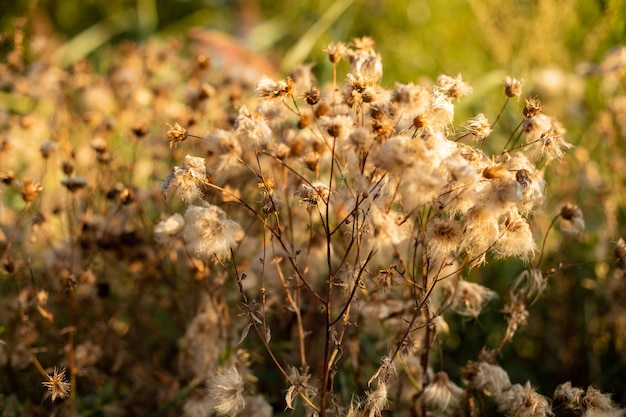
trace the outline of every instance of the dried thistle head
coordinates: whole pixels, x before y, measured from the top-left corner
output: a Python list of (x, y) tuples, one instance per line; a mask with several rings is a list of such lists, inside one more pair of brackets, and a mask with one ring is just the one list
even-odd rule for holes
[(72, 193), (74, 193), (79, 190), (85, 188), (87, 185), (87, 179), (82, 176), (73, 176), (65, 179), (60, 182), (66, 188)]
[(445, 95), (451, 99), (457, 99), (461, 97), (465, 96), (469, 94), (473, 91), (472, 87), (463, 80), (460, 74), (456, 77), (452, 77), (445, 75), (440, 75), (437, 80), (438, 87)]
[(304, 98), (308, 105), (314, 105), (318, 103), (320, 99), (321, 95), (319, 88), (312, 86), (311, 88), (304, 93)]
[(294, 84), (291, 77), (287, 77), (285, 80), (275, 81), (267, 77), (263, 77), (259, 82), (256, 87), (257, 96), (262, 100), (271, 100), (279, 98), (282, 99), (292, 94), (293, 92)]
[(525, 81), (522, 79), (519, 80), (509, 76), (506, 76), (504, 82), (504, 91), (506, 96), (510, 98), (519, 97), (521, 94), (522, 87)]
[(423, 392), (424, 401), (428, 409), (435, 411), (438, 414), (442, 412), (456, 408), (459, 404), (464, 394), (464, 390), (451, 381), (450, 380), (446, 372), (437, 372), (432, 380), (425, 388)]
[(38, 182), (34, 182), (28, 178), (22, 183), (20, 187), (20, 191), (22, 198), (25, 202), (30, 202), (34, 201), (43, 190), (43, 188)]
[(181, 142), (187, 139), (188, 135), (186, 129), (181, 126), (176, 122), (173, 125), (168, 123), (167, 124), (168, 128), (167, 132), (166, 132), (170, 148), (175, 147), (177, 143)]
[(328, 186), (323, 183), (317, 182), (310, 184), (304, 183), (300, 185), (294, 194), (299, 201), (308, 205), (313, 206), (317, 205), (321, 202), (328, 205), (328, 200), (330, 195), (330, 191)]
[(523, 114), (525, 118), (529, 119), (533, 118), (542, 112), (542, 106), (540, 101), (536, 98), (527, 98), (525, 101), (525, 106), (523, 110)]
[(47, 393), (51, 398), (53, 402), (58, 398), (63, 399), (69, 397), (71, 384), (65, 381), (65, 372), (66, 372), (64, 368), (57, 368), (55, 367), (52, 375), (47, 375), (48, 379), (47, 381), (42, 382), (42, 385), (48, 389)]
[(496, 397), (496, 401), (498, 404), (498, 408), (503, 414), (508, 415), (536, 417), (547, 417), (553, 415), (549, 402), (547, 398), (537, 393), (535, 388), (531, 386), (529, 381), (525, 385), (517, 384), (513, 385), (506, 391)]
[(331, 44), (327, 45), (324, 49), (328, 56), (329, 61), (334, 64), (335, 64), (345, 57), (348, 51), (347, 46), (341, 42), (337, 42), (339, 43)]
[(477, 140), (481, 140), (487, 137), (491, 134), (492, 130), (491, 126), (487, 118), (483, 113), (479, 113), (479, 114), (467, 121), (464, 126), (467, 130), (467, 132), (473, 136)]
[(571, 203), (565, 203), (561, 208), (559, 215), (563, 221), (562, 224), (562, 229), (567, 232), (572, 233), (579, 233), (583, 231), (585, 227), (585, 223), (582, 210), (576, 205)]
[(245, 407), (245, 402), (243, 394), (244, 388), (244, 384), (241, 376), (236, 368), (232, 367), (226, 371), (217, 373), (210, 378), (208, 384), (208, 400), (210, 408), (216, 413), (221, 416), (229, 417), (233, 417)]

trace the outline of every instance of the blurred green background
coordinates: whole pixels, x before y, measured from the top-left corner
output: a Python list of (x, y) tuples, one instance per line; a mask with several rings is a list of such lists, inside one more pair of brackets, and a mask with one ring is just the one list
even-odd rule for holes
[(504, 70), (522, 76), (532, 68), (548, 66), (570, 69), (584, 61), (598, 60), (612, 47), (624, 42), (626, 36), (625, 5), (624, 0), (516, 0), (447, 0), (443, 1), (413, 0), (384, 1), (364, 0), (309, 0), (295, 2), (239, 0), (113, 0), (105, 2), (94, 0), (22, 0), (14, 2), (3, 1), (0, 7), (0, 27), (5, 34), (15, 23), (16, 16), (27, 16), (32, 13), (46, 14), (55, 30), (69, 40), (82, 36), (86, 44), (84, 52), (97, 54), (114, 42), (124, 39), (142, 40), (155, 35), (183, 35), (189, 27), (198, 26), (220, 30), (238, 37), (253, 50), (271, 54), (287, 71), (300, 61), (313, 59), (317, 62), (322, 55), (322, 49), (327, 43), (364, 35), (373, 36), (384, 55), (386, 81), (410, 81), (422, 76), (435, 76), (444, 71), (454, 74), (461, 71), (467, 79), (474, 80), (496, 70)]
[[(433, 79), (442, 73), (454, 75), (460, 72), (476, 91), (460, 104), (457, 122), (479, 109), (493, 119), (502, 104), (501, 81), (506, 74), (526, 79), (525, 95), (538, 94), (546, 106), (546, 112), (560, 119), (568, 130), (567, 140), (580, 147), (568, 154), (567, 161), (549, 168), (547, 175), (550, 202), (545, 209), (548, 218), (558, 211), (558, 202), (573, 201), (584, 209), (588, 227), (584, 239), (574, 240), (555, 234), (551, 238), (545, 265), (582, 264), (554, 275), (546, 295), (531, 308), (531, 322), (502, 353), (502, 363), (516, 383), (528, 379), (547, 395), (558, 383), (568, 380), (579, 386), (595, 385), (615, 394), (615, 399), (625, 404), (626, 345), (614, 341), (624, 336), (613, 316), (616, 308), (626, 308), (626, 301), (617, 295), (608, 305), (605, 300), (611, 261), (601, 266), (587, 262), (610, 257), (615, 239), (626, 235), (624, 156), (626, 152), (623, 133), (615, 133), (607, 139), (599, 133), (598, 120), (607, 114), (616, 126), (626, 119), (610, 109), (610, 101), (625, 94), (624, 69), (612, 86), (601, 76), (583, 76), (583, 69), (594, 68), (613, 48), (626, 44), (626, 0), (400, 0), (387, 2), (370, 0), (245, 1), (211, 0), (52, 0), (0, 2), (0, 32), (9, 34), (14, 26), (37, 15), (47, 17), (52, 30), (64, 38), (67, 64), (89, 56), (105, 71), (110, 50), (121, 40), (143, 40), (157, 36), (184, 36), (191, 27), (213, 28), (231, 35), (276, 64), (285, 75), (299, 62), (318, 62), (315, 72), (322, 82), (330, 80), (331, 69), (322, 50), (329, 43), (366, 35), (373, 37), (383, 58), (385, 85), (392, 86), (394, 82), (416, 82), (425, 77)], [(503, 329), (501, 312), (493, 311), (477, 323), (452, 322), (453, 332), (446, 342), (445, 366), (458, 381), (458, 367), (475, 357), (483, 343), (497, 340)], [(496, 263), (481, 271), (479, 279), (505, 296), (510, 283), (524, 267), (518, 263)], [(12, 41), (5, 35), (1, 40), (4, 51)], [(594, 177), (601, 178), (600, 185), (582, 180)]]

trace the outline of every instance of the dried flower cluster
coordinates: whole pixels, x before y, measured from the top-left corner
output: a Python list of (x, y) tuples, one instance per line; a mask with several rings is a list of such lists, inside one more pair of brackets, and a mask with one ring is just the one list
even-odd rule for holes
[[(534, 311), (562, 268), (558, 248), (585, 239), (584, 207), (565, 202), (548, 226), (542, 214), (551, 173), (572, 147), (564, 127), (535, 96), (522, 101), (524, 81), (508, 76), (494, 98), (505, 105), (500, 116), (470, 105), (474, 113), (459, 117), (456, 105), (472, 96), (472, 85), (460, 75), (442, 75), (432, 82), (383, 84), (383, 60), (370, 37), (335, 43), (324, 48), (334, 72), (331, 85), (318, 84), (309, 64), (297, 68), (287, 77), (249, 67), (222, 65), (207, 50), (214, 35), (198, 30), (187, 49), (179, 42), (120, 45), (107, 72), (99, 74), (88, 61), (76, 61), (69, 70), (33, 49), (38, 65), (0, 63), (0, 85), (17, 99), (8, 110), (0, 109), (0, 281), (0, 347), (1, 385), (6, 386), (34, 367), (45, 377), (35, 395), (44, 396), (51, 415), (111, 413), (132, 415), (237, 416), (268, 417), (286, 409), (295, 416), (481, 416), (494, 409), (507, 416), (624, 415), (605, 390), (576, 388), (565, 382), (549, 397), (535, 386), (541, 381), (517, 381), (507, 371), (515, 358), (507, 348), (532, 321)], [(604, 263), (606, 279), (585, 284), (610, 302), (605, 326), (595, 324), (597, 350), (608, 349), (607, 333), (617, 334), (615, 346), (626, 346), (623, 300), (626, 247), (622, 238), (612, 237), (614, 257)], [(501, 319), (502, 325), (458, 374), (447, 360), (446, 342), (481, 324), (485, 314)], [(9, 414), (47, 415), (39, 399), (25, 392), (1, 393)], [(511, 258), (495, 286), (483, 267)], [(38, 362), (60, 364), (50, 376)], [(38, 41), (54, 50), (54, 40), (38, 34)], [(581, 161), (589, 156), (574, 149), (574, 157)], [(584, 180), (594, 182), (593, 169)]]

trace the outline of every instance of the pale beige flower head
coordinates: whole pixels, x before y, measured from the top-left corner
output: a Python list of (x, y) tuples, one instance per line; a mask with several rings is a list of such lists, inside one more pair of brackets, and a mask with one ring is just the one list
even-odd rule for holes
[(446, 372), (437, 372), (431, 382), (426, 387), (423, 392), (423, 398), (426, 405), (429, 409), (434, 411), (438, 415), (448, 410), (451, 410), (458, 407), (465, 391), (450, 380)]
[(444, 260), (448, 257), (454, 255), (460, 246), (463, 235), (463, 231), (460, 223), (452, 218), (443, 219), (438, 218), (428, 222), (426, 231), (427, 235), (427, 254), (430, 260)]
[(477, 369), (472, 381), (474, 386), (478, 389), (483, 390), (488, 395), (493, 395), (498, 396), (503, 392), (511, 387), (511, 383), (508, 374), (504, 369), (497, 365), (482, 361), (477, 365)]
[(170, 148), (175, 147), (177, 143), (181, 142), (187, 139), (188, 135), (186, 129), (181, 126), (176, 122), (172, 124), (167, 123), (168, 128), (167, 132), (167, 136), (169, 143)]
[(377, 389), (369, 391), (366, 395), (366, 399), (367, 405), (370, 411), (369, 413), (369, 417), (380, 417), (382, 413), (387, 407), (389, 403), (388, 394), (388, 384), (379, 379), (377, 385)]
[(517, 97), (521, 96), (522, 87), (524, 83), (524, 79), (519, 79), (519, 80), (509, 76), (506, 76), (504, 82), (504, 91), (506, 96), (510, 98)]
[(445, 95), (451, 99), (457, 99), (461, 97), (465, 96), (469, 94), (473, 91), (472, 87), (463, 80), (460, 74), (456, 77), (452, 77), (447, 75), (440, 75), (437, 80), (438, 87)]
[(208, 384), (208, 402), (209, 408), (213, 410), (217, 415), (227, 417), (235, 417), (245, 406), (245, 402), (243, 394), (244, 390), (244, 384), (241, 376), (236, 368), (233, 367), (225, 371), (218, 373), (210, 377)]
[(175, 214), (161, 221), (155, 226), (154, 230), (154, 234), (155, 240), (159, 243), (164, 244), (170, 241), (179, 235), (183, 229), (185, 221), (182, 215), (178, 213)]
[(282, 99), (292, 94), (293, 92), (294, 84), (292, 78), (288, 77), (284, 80), (275, 81), (268, 77), (263, 77), (256, 86), (256, 92), (258, 97), (262, 100)]
[(342, 42), (338, 42), (336, 43), (332, 43), (328, 45), (324, 48), (324, 52), (326, 52), (331, 63), (335, 64), (345, 57), (348, 51), (347, 46)]
[(235, 133), (236, 137), (245, 145), (251, 147), (263, 147), (268, 144), (272, 137), (272, 132), (264, 117), (260, 112), (256, 111), (251, 112), (244, 106), (242, 106), (234, 125)]
[(513, 385), (507, 390), (496, 396), (496, 401), (498, 405), (498, 409), (507, 416), (518, 417), (547, 417), (553, 415), (549, 402), (547, 398), (537, 393), (535, 388), (531, 386), (529, 381), (525, 385), (517, 384)]
[(537, 246), (527, 220), (520, 215), (515, 209), (509, 215), (501, 226), (500, 236), (494, 244), (493, 251), (496, 255), (496, 258), (516, 257), (528, 263), (533, 257), (537, 250)]
[(483, 113), (479, 113), (479, 114), (467, 121), (464, 126), (467, 130), (467, 132), (473, 136), (476, 140), (480, 140), (484, 139), (490, 135), (492, 131), (491, 127), (487, 118)]
[(294, 194), (297, 199), (302, 203), (312, 206), (318, 205), (320, 203), (328, 204), (330, 193), (329, 187), (325, 184), (320, 182), (310, 184), (306, 183), (301, 184), (298, 188)]
[(457, 284), (454, 293), (451, 306), (452, 311), (460, 315), (475, 318), (479, 316), (487, 303), (498, 296), (496, 292), (486, 287), (479, 284), (466, 281), (461, 279)]
[(572, 234), (577, 234), (582, 232), (585, 228), (585, 222), (582, 211), (577, 205), (570, 203), (565, 203), (561, 208), (559, 215), (562, 220), (561, 224), (561, 228), (564, 232)]
[(183, 236), (191, 252), (198, 257), (202, 259), (208, 260), (212, 259), (216, 256), (220, 257), (226, 254), (237, 245), (237, 242), (243, 238), (244, 234), (243, 230), (239, 224), (232, 220), (228, 219), (226, 213), (220, 208), (205, 202), (205, 206), (199, 206), (191, 205), (186, 209), (185, 218), (186, 223), (183, 230)]
[(204, 158), (187, 155), (184, 161), (181, 165), (175, 167), (161, 184), (160, 189), (165, 200), (173, 195), (177, 195), (184, 201), (190, 203), (200, 199), (203, 195), (204, 191), (204, 187), (208, 182)]

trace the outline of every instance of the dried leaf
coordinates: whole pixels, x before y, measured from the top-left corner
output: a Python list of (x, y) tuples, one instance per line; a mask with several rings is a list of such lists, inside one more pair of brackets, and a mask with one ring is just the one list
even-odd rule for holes
[(246, 325), (242, 331), (241, 335), (239, 339), (235, 344), (235, 345), (239, 345), (240, 344), (244, 341), (248, 334), (251, 327), (252, 327), (253, 323), (248, 323), (250, 324)]

